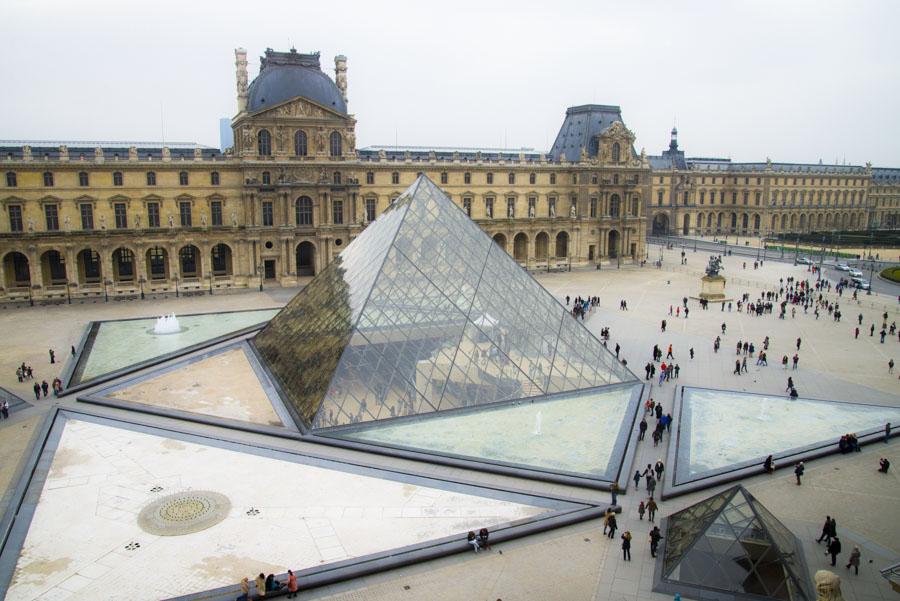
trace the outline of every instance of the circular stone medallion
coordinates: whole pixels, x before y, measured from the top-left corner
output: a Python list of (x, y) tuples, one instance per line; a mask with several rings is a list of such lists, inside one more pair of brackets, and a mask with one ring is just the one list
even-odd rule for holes
[(145, 531), (151, 534), (163, 536), (175, 536), (189, 534), (207, 529), (224, 520), (231, 508), (230, 501), (222, 494), (210, 491), (185, 491), (158, 499), (145, 506), (138, 515), (138, 524)]

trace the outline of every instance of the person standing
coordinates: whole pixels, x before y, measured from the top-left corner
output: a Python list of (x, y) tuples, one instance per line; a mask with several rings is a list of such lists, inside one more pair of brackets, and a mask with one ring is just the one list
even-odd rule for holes
[(891, 358), (888, 363), (889, 370), (889, 374), (892, 374), (895, 364), (893, 358)]
[(621, 537), (622, 541), (623, 561), (631, 561), (631, 556), (630, 552), (631, 544), (631, 535), (630, 531), (625, 531)]
[(45, 398), (48, 397), (49, 393), (49, 385), (46, 380), (43, 380), (40, 386), (42, 391)]
[(795, 370), (797, 369), (799, 360), (799, 356), (796, 352), (792, 359), (793, 365), (792, 369)]
[(288, 593), (287, 598), (296, 598), (299, 587), (297, 581), (296, 575), (289, 568), (288, 572), (288, 577), (286, 586)]
[(884, 436), (883, 441), (884, 443), (888, 443), (891, 435), (891, 430), (892, 430), (890, 422), (887, 422), (884, 429)]
[(801, 339), (799, 336), (796, 341), (796, 348), (799, 352), (801, 345)]
[(50, 362), (51, 364), (55, 364), (55, 351), (54, 353), (53, 349), (49, 349), (49, 354)]
[(859, 333), (859, 327), (856, 327), (855, 330), (854, 338), (857, 339), (858, 339)]
[(647, 490), (649, 495), (651, 499), (653, 498), (656, 485), (656, 480), (651, 474), (647, 479)]
[(36, 381), (33, 386), (33, 390), (35, 395), (35, 399), (38, 400), (40, 399), (41, 391), (40, 383), (39, 385)]
[(860, 562), (861, 554), (860, 550), (858, 546), (854, 546), (853, 550), (850, 555), (848, 563), (845, 567), (848, 569), (853, 566), (855, 575), (858, 575), (858, 571)]
[(733, 373), (737, 375), (741, 375), (741, 364), (740, 360), (736, 360), (735, 365), (735, 369)]
[(796, 482), (797, 486), (801, 485), (801, 478), (804, 473), (804, 465), (802, 460), (795, 465), (794, 474), (795, 472)]
[(0, 404), (0, 414), (4, 420), (9, 418), (9, 404), (7, 400), (3, 400)]
[(694, 357), (694, 349), (691, 347), (689, 350), (690, 359), (692, 360)]
[(648, 522), (654, 522), (656, 513), (658, 506), (654, 499), (651, 497), (648, 501), (646, 506), (648, 514)]
[(662, 538), (661, 533), (658, 526), (654, 526), (649, 535), (650, 543), (651, 557), (655, 558), (659, 543)]
[(841, 552), (841, 543), (838, 537), (836, 535), (828, 546), (827, 554), (831, 556), (831, 566), (835, 567), (836, 563), (836, 558)]
[(655, 470), (657, 480), (661, 479), (662, 474), (664, 470), (664, 465), (662, 461), (658, 459), (654, 466), (654, 472)]
[(634, 475), (633, 478), (635, 484), (635, 488), (639, 487), (640, 480), (641, 478), (641, 474), (639, 470), (636, 470)]
[(611, 497), (613, 506), (617, 505), (617, 497), (620, 490), (617, 482), (613, 482), (610, 488)]
[(614, 513), (610, 513), (607, 525), (608, 527), (608, 535), (609, 539), (613, 539), (615, 535), (615, 532), (617, 528), (617, 521)]

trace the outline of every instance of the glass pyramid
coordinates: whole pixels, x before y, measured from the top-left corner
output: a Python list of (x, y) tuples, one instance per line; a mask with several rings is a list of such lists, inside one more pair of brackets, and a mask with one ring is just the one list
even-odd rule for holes
[[(667, 518), (662, 563), (662, 581), (682, 587), (678, 589), (691, 596), (683, 587), (688, 586), (734, 594), (793, 601), (814, 599), (799, 540), (743, 487), (736, 486), (676, 513)], [(665, 585), (655, 590), (666, 590)]]
[(302, 427), (315, 430), (409, 417), (633, 381), (637, 379), (524, 270), (520, 267), (426, 177), (422, 176), (373, 222), (255, 337), (254, 345)]

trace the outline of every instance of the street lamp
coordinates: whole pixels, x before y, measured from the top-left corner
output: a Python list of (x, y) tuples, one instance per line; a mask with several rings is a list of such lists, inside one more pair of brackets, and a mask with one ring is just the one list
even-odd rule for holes
[(70, 287), (74, 285), (74, 283), (69, 282), (68, 281), (66, 285), (67, 297), (67, 304), (71, 305), (71, 298)]
[(206, 275), (209, 280), (209, 294), (213, 296), (213, 277), (211, 273)]
[(32, 308), (34, 305), (33, 294), (32, 289), (33, 291), (33, 287), (31, 283), (29, 282), (28, 290), (29, 294), (29, 303)]
[(179, 298), (179, 288), (178, 283), (179, 281), (178, 274), (174, 274), (174, 279), (176, 290), (176, 298)]
[(139, 278), (140, 292), (140, 296), (141, 300), (145, 300), (145, 295), (143, 286), (145, 282), (145, 278), (142, 274)]
[[(263, 290), (263, 263), (260, 263), (257, 267), (257, 271), (260, 279), (259, 282), (259, 291), (262, 292)], [(549, 267), (548, 270), (549, 272)]]
[(872, 287), (874, 276), (875, 263), (874, 260), (870, 260), (870, 272), (869, 285), (868, 289), (866, 293), (868, 295), (872, 295)]
[(108, 286), (111, 282), (107, 279), (105, 277), (103, 282), (104, 286), (104, 292), (105, 302), (108, 302), (109, 297), (108, 296)]

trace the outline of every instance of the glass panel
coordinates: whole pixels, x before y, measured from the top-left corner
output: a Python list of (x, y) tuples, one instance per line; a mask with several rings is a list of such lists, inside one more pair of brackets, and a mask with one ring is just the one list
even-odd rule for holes
[[(632, 400), (634, 386), (610, 390), (598, 390), (564, 394), (522, 402), (503, 403), (461, 411), (450, 411), (335, 431), (334, 436), (383, 445), (553, 471), (581, 474), (608, 480), (615, 477), (624, 449), (623, 432), (627, 437), (629, 425), (627, 417), (632, 416), (637, 397)], [(410, 414), (395, 412), (388, 417)]]
[[(737, 468), (757, 464), (761, 466), (767, 454), (779, 455), (802, 447), (826, 441), (834, 442), (847, 432), (859, 432), (883, 427), (885, 422), (900, 422), (900, 408), (839, 402), (799, 399), (741, 392), (685, 388), (683, 395), (679, 444), (677, 448), (676, 482), (681, 483)], [(765, 453), (761, 455), (758, 440), (766, 439)]]

